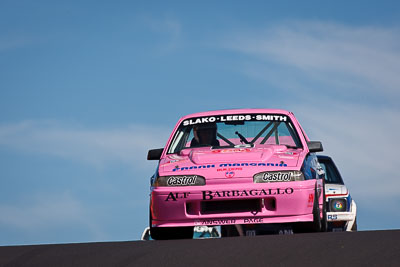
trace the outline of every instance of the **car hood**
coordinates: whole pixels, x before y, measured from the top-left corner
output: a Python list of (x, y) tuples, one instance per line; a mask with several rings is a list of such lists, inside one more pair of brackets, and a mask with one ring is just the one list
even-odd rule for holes
[(346, 186), (345, 185), (335, 184), (325, 184), (325, 193), (327, 196), (342, 195), (348, 194), (348, 191)]
[(304, 159), (303, 149), (289, 149), (284, 146), (277, 145), (261, 148), (231, 148), (211, 149), (210, 147), (186, 149), (177, 154), (171, 154), (160, 160), (159, 171), (159, 176), (172, 175), (196, 174), (207, 178), (244, 177), (251, 177), (256, 173), (269, 170), (300, 170), (301, 166), (300, 162)]

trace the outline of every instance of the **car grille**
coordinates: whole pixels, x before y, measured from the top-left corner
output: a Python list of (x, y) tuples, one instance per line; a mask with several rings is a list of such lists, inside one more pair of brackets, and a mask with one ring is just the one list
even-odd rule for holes
[(214, 201), (203, 201), (201, 204), (201, 214), (208, 214), (229, 213), (250, 212), (254, 211), (261, 212), (261, 199), (248, 199), (246, 200), (236, 200)]

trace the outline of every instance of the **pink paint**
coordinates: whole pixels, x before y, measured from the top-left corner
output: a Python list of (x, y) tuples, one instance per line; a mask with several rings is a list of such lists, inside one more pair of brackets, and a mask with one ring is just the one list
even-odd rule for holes
[[(314, 196), (315, 188), (322, 188), (322, 180), (314, 179), (299, 181), (254, 183), (253, 176), (258, 173), (269, 171), (300, 171), (309, 152), (305, 137), (302, 133), (300, 126), (293, 114), (283, 110), (257, 109), (242, 109), (240, 110), (228, 110), (197, 113), (183, 117), (178, 122), (166, 145), (169, 148), (177, 130), (185, 120), (187, 124), (196, 122), (193, 118), (228, 115), (220, 118), (225, 120), (237, 118), (236, 114), (276, 114), (287, 116), (292, 123), (294, 130), (298, 135), (302, 148), (289, 148), (279, 143), (291, 141), (285, 136), (280, 137), (278, 146), (273, 138), (268, 138), (264, 144), (259, 143), (262, 139), (256, 141), (252, 147), (235, 147), (223, 148), (199, 147), (183, 149), (178, 153), (167, 154), (167, 149), (164, 150), (159, 163), (158, 176), (197, 175), (205, 178), (206, 184), (199, 186), (178, 186), (152, 187), (151, 201), (152, 227), (162, 227), (208, 225), (309, 222), (313, 220), (313, 207), (310, 203), (311, 196)], [(324, 200), (320, 196), (319, 203), (321, 207)], [(239, 142), (236, 137), (229, 140), (233, 142)], [(220, 142), (221, 145), (227, 145), (227, 142)], [(186, 147), (191, 143), (188, 139)]]

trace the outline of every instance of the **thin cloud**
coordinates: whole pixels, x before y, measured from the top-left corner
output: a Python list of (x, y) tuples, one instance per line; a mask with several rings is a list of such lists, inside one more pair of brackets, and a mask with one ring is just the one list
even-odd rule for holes
[[(355, 192), (382, 195), (397, 195), (395, 188), (400, 185), (396, 168), (400, 163), (396, 154), (400, 150), (400, 146), (397, 142), (400, 125), (397, 121), (400, 114), (398, 108), (391, 106), (384, 107), (371, 105), (371, 102), (381, 99), (393, 101), (399, 100), (400, 77), (397, 73), (400, 68), (400, 30), (395, 28), (357, 27), (321, 22), (304, 22), (298, 21), (273, 26), (257, 32), (233, 34), (235, 41), (225, 43), (228, 48), (248, 55), (244, 71), (254, 78), (262, 78), (269, 82), (273, 81), (276, 86), (280, 87), (293, 96), (312, 93), (312, 100), (299, 101), (291, 106), (303, 119), (309, 131), (318, 139), (322, 139), (328, 152), (339, 162), (346, 174), (350, 177), (350, 184), (354, 181)], [(358, 90), (359, 99), (368, 98), (369, 103), (356, 103), (347, 99), (334, 100), (338, 92), (349, 93), (354, 89)], [(395, 186), (388, 189), (377, 177), (385, 176), (385, 181)], [(270, 67), (280, 65), (277, 69)]]
[[(293, 22), (282, 25), (269, 27), (264, 30), (250, 33), (236, 32), (223, 43), (225, 47), (250, 56), (249, 61), (253, 60), (253, 67), (248, 63), (245, 72), (255, 77), (262, 77), (273, 78), (274, 74), (267, 74), (272, 69), (269, 64), (275, 64), (295, 74), (296, 78), (301, 77), (306, 80), (323, 83), (330, 88), (334, 87), (337, 90), (348, 90), (350, 84), (354, 91), (374, 93), (378, 90), (388, 98), (394, 97), (399, 98), (400, 77), (397, 72), (400, 67), (400, 29), (396, 28), (362, 27), (347, 26), (333, 23), (315, 22)], [(291, 76), (287, 75), (286, 80)]]
[(172, 38), (177, 38), (181, 35), (182, 31), (182, 27), (178, 20), (172, 18), (158, 19), (150, 19), (148, 18), (144, 21), (146, 21), (146, 23), (152, 31), (160, 33), (169, 35)]
[[(394, 215), (389, 211), (396, 209), (399, 203), (398, 190), (400, 183), (398, 172), (400, 147), (398, 134), (400, 130), (398, 102), (400, 98), (400, 77), (398, 73), (400, 66), (400, 29), (365, 26), (348, 26), (334, 23), (293, 21), (278, 25), (274, 25), (262, 30), (250, 30), (231, 32), (230, 37), (225, 39), (223, 46), (228, 49), (244, 55), (240, 71), (253, 79), (264, 81), (272, 90), (277, 88), (283, 92), (274, 91), (284, 97), (311, 138), (322, 141), (325, 149), (324, 154), (331, 156), (337, 164), (344, 178), (360, 208), (361, 224), (373, 229), (375, 224), (385, 228), (399, 221), (399, 217)], [(379, 222), (373, 217), (379, 215)], [(367, 208), (369, 213), (363, 213)], [(381, 203), (385, 203), (383, 210)]]
[(56, 225), (64, 229), (68, 225), (78, 225), (89, 232), (94, 240), (103, 240), (106, 236), (97, 223), (93, 222), (86, 210), (80, 202), (67, 193), (63, 193), (56, 195), (38, 196), (30, 197), (29, 203), (17, 204), (0, 204), (0, 223), (2, 229), (17, 229), (18, 231), (22, 231), (28, 234), (34, 234), (45, 230)]
[(167, 51), (176, 49), (181, 45), (182, 27), (183, 29), (181, 22), (177, 19), (173, 17), (169, 16), (165, 16), (162, 18), (157, 18), (149, 16), (140, 16), (138, 22), (147, 29), (163, 38), (163, 42), (162, 49)]
[(398, 192), (397, 188), (400, 187), (400, 183), (398, 175), (398, 168), (400, 161), (397, 155), (400, 147), (397, 141), (400, 128), (400, 124), (397, 122), (400, 112), (389, 109), (378, 109), (355, 104), (340, 104), (333, 102), (327, 103), (328, 108), (323, 109), (316, 107), (312, 107), (300, 105), (295, 107), (297, 115), (301, 115), (301, 121), (306, 131), (310, 133), (310, 138), (317, 139), (322, 141), (325, 149), (324, 154), (330, 155), (337, 163), (345, 179), (345, 181), (356, 195), (367, 198), (372, 196), (389, 198), (398, 196)]
[(100, 168), (108, 164), (116, 162), (128, 164), (136, 164), (135, 167), (141, 168), (146, 167), (146, 157), (148, 149), (156, 147), (163, 147), (167, 140), (170, 129), (164, 129), (160, 127), (155, 127), (139, 125), (135, 125), (120, 129), (109, 129), (107, 130), (91, 129), (68, 125), (63, 125), (57, 122), (35, 121), (25, 121), (20, 123), (0, 125), (0, 146), (11, 148), (26, 153), (37, 153), (65, 158), (67, 159), (91, 164)]
[(324, 146), (323, 154), (331, 156), (334, 160), (350, 191), (353, 198), (357, 201), (359, 224), (362, 229), (394, 229), (400, 222), (400, 217), (392, 212), (400, 203), (398, 189), (400, 185), (398, 170), (400, 163), (398, 153), (400, 146), (398, 142), (400, 127), (398, 120), (400, 112), (389, 108), (379, 108), (351, 103), (336, 103), (332, 101), (323, 103), (327, 106), (323, 107), (297, 104), (294, 108), (297, 116), (308, 133), (310, 138), (322, 141)]

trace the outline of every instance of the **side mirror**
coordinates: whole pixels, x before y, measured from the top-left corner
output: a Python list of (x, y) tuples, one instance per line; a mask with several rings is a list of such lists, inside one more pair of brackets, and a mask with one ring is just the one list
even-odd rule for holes
[(321, 142), (319, 141), (310, 141), (308, 142), (307, 143), (308, 147), (310, 152), (321, 152), (323, 151), (323, 147)]
[(152, 149), (148, 151), (147, 160), (160, 160), (161, 156), (163, 152), (163, 148), (158, 148), (160, 149)]

